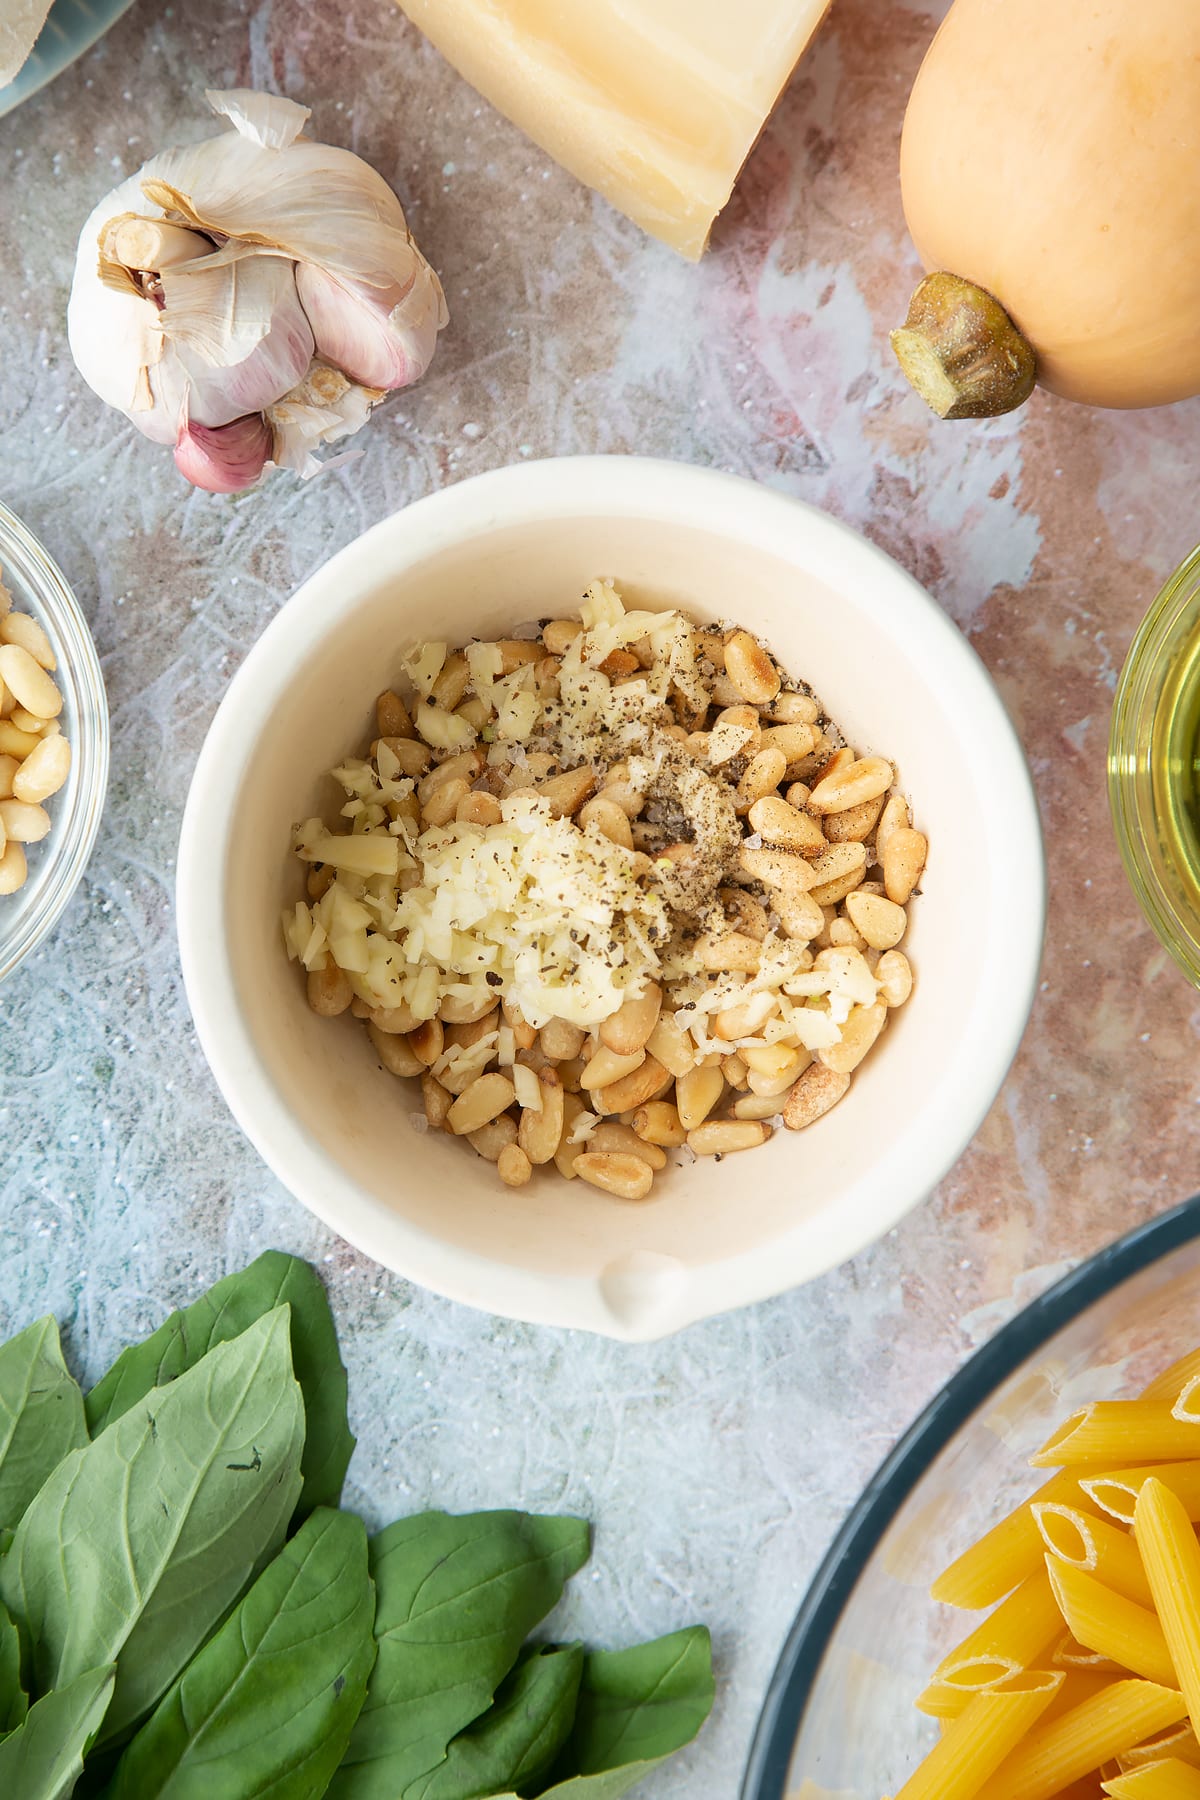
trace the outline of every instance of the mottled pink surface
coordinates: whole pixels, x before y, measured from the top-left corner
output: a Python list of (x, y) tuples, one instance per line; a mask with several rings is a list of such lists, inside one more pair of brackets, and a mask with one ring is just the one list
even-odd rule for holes
[[(78, 585), (103, 655), (115, 721), (113, 786), (99, 855), (55, 940), (2, 991), (0, 1323), (55, 1307), (89, 1368), (170, 1303), (272, 1240), (326, 1260), (343, 1329), (362, 1438), (353, 1494), (374, 1519), (425, 1502), (576, 1506), (598, 1519), (596, 1578), (566, 1622), (616, 1642), (703, 1615), (714, 1623), (723, 1688), (714, 1723), (688, 1760), (646, 1785), (648, 1797), (733, 1796), (767, 1671), (814, 1562), (882, 1451), (973, 1346), (1059, 1270), (1198, 1187), (1197, 999), (1141, 919), (1118, 864), (1104, 794), (1104, 747), (1114, 682), (1133, 630), (1161, 580), (1194, 544), (1200, 402), (1149, 415), (1099, 415), (1038, 395), (1020, 416), (974, 427), (938, 425), (900, 382), (885, 344), (917, 273), (900, 214), (895, 156), (906, 94), (935, 20), (904, 0), (838, 0), (817, 46), (792, 83), (698, 269), (680, 262), (578, 186), (491, 112), (384, 1), (218, 0), (205, 7), (141, 0), (106, 40), (53, 87), (0, 124), (0, 495), (43, 536)], [(806, 1290), (637, 1351), (494, 1322), (415, 1292), (333, 1241), (288, 1199), (235, 1132), (199, 1056), (182, 999), (170, 913), (173, 852), (191, 766), (230, 672), (295, 583), (370, 523), (438, 485), (518, 458), (578, 451), (648, 452), (728, 467), (830, 509), (885, 547), (934, 591), (996, 675), (1030, 752), (1046, 824), (1051, 887), (1044, 981), (1018, 1063), (976, 1142), (934, 1198), (877, 1248)], [(427, 381), (389, 405), (362, 439), (363, 460), (305, 489), (286, 478), (233, 503), (187, 492), (165, 456), (97, 404), (73, 374), (61, 327), (76, 232), (94, 200), (162, 143), (206, 134), (203, 86), (272, 85), (314, 106), (316, 133), (358, 149), (394, 182), (445, 285), (453, 320)]]

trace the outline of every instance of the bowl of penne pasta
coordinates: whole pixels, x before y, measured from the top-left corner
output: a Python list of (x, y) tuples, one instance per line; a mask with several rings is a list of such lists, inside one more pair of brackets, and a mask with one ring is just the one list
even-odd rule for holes
[(1193, 1201), (1128, 1234), (1041, 1296), (973, 1357), (896, 1446), (858, 1501), (812, 1584), (780, 1657), (760, 1718), (741, 1794), (751, 1800), (1200, 1800), (1200, 1207)]

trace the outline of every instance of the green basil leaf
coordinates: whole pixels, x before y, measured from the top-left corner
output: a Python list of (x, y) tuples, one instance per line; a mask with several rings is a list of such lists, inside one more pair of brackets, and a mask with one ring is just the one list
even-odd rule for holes
[(7, 1609), (0, 1603), (0, 1736), (14, 1729), (22, 1722), (28, 1711), (28, 1701), (21, 1677), (20, 1661), (21, 1649), (18, 1629)]
[(88, 1442), (81, 1392), (64, 1365), (57, 1325), (51, 1316), (39, 1320), (0, 1346), (0, 1526), (15, 1527), (34, 1496), (65, 1455)]
[(314, 1800), (323, 1793), (343, 1754), (362, 1704), (375, 1655), (373, 1586), (369, 1577), (365, 1526), (354, 1514), (317, 1509), (271, 1564), (211, 1640), (203, 1647), (123, 1753), (105, 1800), (230, 1800)]
[(395, 1522), (372, 1541), (372, 1570), (376, 1584), (377, 1660), (347, 1755), (328, 1791), (335, 1800), (390, 1800), (444, 1759), (450, 1741), (487, 1708), (531, 1628), (557, 1604), (566, 1580), (583, 1565), (589, 1550), (589, 1526), (582, 1520), (500, 1512), (456, 1516), (428, 1512)]
[[(544, 1800), (619, 1800), (657, 1765), (691, 1741), (707, 1718), (714, 1698), (710, 1635), (705, 1627), (692, 1627), (623, 1651), (590, 1653), (585, 1660), (574, 1727), (552, 1786), (541, 1791)], [(492, 1800), (516, 1800), (516, 1795), (496, 1795)]]
[(34, 1703), (23, 1723), (0, 1742), (0, 1791), (18, 1800), (63, 1800), (72, 1793), (83, 1767), (83, 1758), (98, 1734), (114, 1689), (115, 1667), (111, 1664), (79, 1674), (72, 1682)]
[(484, 1800), (502, 1786), (529, 1789), (548, 1775), (571, 1733), (583, 1666), (583, 1648), (579, 1644), (555, 1648), (535, 1648), (524, 1654), (497, 1691), (493, 1706), (450, 1743), (444, 1762), (403, 1790), (403, 1800)]
[(291, 1368), (288, 1309), (281, 1306), (164, 1388), (154, 1391), (84, 1449), (74, 1451), (62, 1462), (27, 1510), (0, 1569), (0, 1594), (28, 1641), (34, 1692), (45, 1693), (104, 1663), (117, 1661), (117, 1681), (101, 1741), (110, 1743), (143, 1718), (282, 1541), (300, 1486), (304, 1407)]
[(307, 1262), (278, 1251), (266, 1251), (245, 1269), (223, 1278), (190, 1306), (171, 1315), (150, 1337), (126, 1349), (86, 1397), (87, 1418), (93, 1437), (156, 1387), (162, 1386), (194, 1366), (215, 1344), (229, 1341), (281, 1304), (290, 1304), (293, 1369), (305, 1397), (306, 1433), (302, 1470), (304, 1485), (297, 1513), (302, 1518), (317, 1505), (337, 1506), (355, 1440), (347, 1423), (347, 1374), (340, 1358), (335, 1327), (325, 1290), (316, 1272)]

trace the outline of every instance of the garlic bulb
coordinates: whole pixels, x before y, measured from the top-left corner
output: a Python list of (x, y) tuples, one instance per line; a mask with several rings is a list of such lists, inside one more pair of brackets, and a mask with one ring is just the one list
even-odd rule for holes
[(310, 110), (278, 96), (238, 89), (206, 96), (235, 129), (196, 145), (162, 152), (100, 202), (82, 229), (68, 314), (69, 341), (77, 366), (94, 391), (154, 441), (173, 444), (177, 467), (195, 486), (228, 493), (252, 485), (271, 463), (307, 476), (328, 465), (314, 451), (360, 430), (384, 394), (421, 378), (448, 317), (440, 282), (411, 237), (399, 201), (380, 175), (351, 152), (300, 137)]

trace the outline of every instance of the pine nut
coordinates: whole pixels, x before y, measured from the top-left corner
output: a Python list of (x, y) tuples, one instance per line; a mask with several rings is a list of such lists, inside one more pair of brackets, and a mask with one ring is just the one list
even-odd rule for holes
[(454, 1096), (446, 1086), (426, 1070), (420, 1078), (423, 1103), (427, 1121), (431, 1130), (449, 1129), (447, 1121), (451, 1105), (456, 1103)]
[(542, 630), (542, 642), (546, 651), (550, 654), (561, 656), (565, 654), (575, 640), (583, 634), (583, 626), (580, 620), (561, 619), (548, 621)]
[(455, 817), (459, 804), (469, 797), (471, 791), (469, 783), (461, 778), (441, 784), (422, 807), (421, 816), (423, 827), (432, 828), (444, 826)]
[(785, 797), (788, 803), (799, 811), (805, 809), (811, 794), (811, 789), (804, 781), (796, 781), (789, 784), (786, 790)]
[(787, 766), (786, 757), (779, 748), (770, 747), (756, 752), (749, 762), (737, 786), (735, 800), (737, 812), (747, 812), (755, 801), (774, 792), (785, 777)]
[(875, 848), (876, 860), (881, 863), (889, 838), (896, 829), (909, 827), (911, 823), (911, 815), (907, 802), (902, 795), (893, 793), (886, 800), (875, 832)]
[(853, 892), (846, 897), (845, 910), (852, 924), (871, 948), (882, 951), (891, 950), (904, 936), (908, 921), (903, 907), (889, 899)]
[(382, 692), (376, 699), (376, 717), (378, 734), (382, 738), (392, 737), (407, 740), (414, 738), (414, 728), (407, 707), (399, 695), (390, 689)]
[(533, 1165), (542, 1165), (554, 1159), (563, 1135), (564, 1119), (564, 1092), (558, 1075), (552, 1068), (540, 1071), (537, 1078), (540, 1090), (540, 1109), (522, 1109), (519, 1121), (518, 1141), (524, 1153)]
[[(813, 789), (822, 781), (848, 767), (856, 760), (854, 751), (845, 745), (835, 750), (820, 764), (814, 769), (810, 784)], [(825, 740), (825, 747), (828, 748), (828, 740)]]
[(819, 813), (840, 812), (872, 800), (888, 791), (895, 777), (892, 764), (882, 757), (869, 757), (851, 761), (826, 775), (814, 786), (809, 802), (810, 810)]
[(846, 810), (824, 815), (823, 819), (824, 833), (829, 842), (862, 841), (868, 839), (880, 815), (883, 805), (883, 795)]
[(387, 1071), (395, 1076), (405, 1078), (416, 1078), (424, 1072), (425, 1065), (412, 1048), (405, 1037), (381, 1031), (372, 1021), (367, 1022), (368, 1035), (380, 1062)]
[(352, 1000), (350, 1010), (352, 1016), (356, 1019), (364, 1021), (369, 1020), (373, 1008), (356, 993)]
[(552, 1019), (540, 1030), (540, 1043), (547, 1056), (554, 1062), (571, 1061), (579, 1056), (584, 1044), (584, 1033), (578, 1026), (561, 1019)]
[(777, 1076), (791, 1067), (797, 1054), (795, 1046), (781, 1043), (765, 1044), (743, 1046), (740, 1055), (748, 1069), (764, 1075)]
[(1, 755), (0, 760), (0, 799), (11, 797), (14, 791), (14, 780), (18, 771), (24, 765), (11, 755)]
[(904, 1004), (910, 996), (914, 984), (911, 967), (905, 954), (898, 950), (889, 950), (879, 958), (874, 974), (879, 984), (879, 993), (889, 1007), (896, 1007)]
[(807, 1128), (832, 1109), (850, 1088), (850, 1074), (833, 1071), (819, 1062), (811, 1065), (799, 1078), (789, 1093), (782, 1109), (784, 1124), (789, 1129), (795, 1131)]
[(646, 1054), (641, 1066), (630, 1074), (591, 1093), (592, 1105), (599, 1114), (608, 1115), (634, 1111), (664, 1091), (671, 1083), (672, 1076), (652, 1054)]
[(428, 769), (432, 753), (430, 747), (419, 740), (396, 735), (378, 738), (371, 746), (371, 754), (378, 767), (381, 750), (386, 749), (395, 760), (400, 777), (417, 780)]
[(709, 1121), (688, 1132), (687, 1141), (689, 1148), (697, 1155), (724, 1155), (757, 1147), (766, 1142), (771, 1134), (768, 1126), (758, 1121), (741, 1121), (735, 1120)]
[(556, 817), (571, 817), (591, 794), (595, 786), (595, 777), (591, 767), (583, 766), (572, 770), (565, 771), (537, 782), (536, 790), (542, 798), (549, 802), (551, 813)]
[(349, 1009), (353, 996), (353, 990), (348, 975), (330, 960), (324, 969), (308, 971), (306, 984), (308, 1003), (312, 1010), (322, 1017), (335, 1017)]
[[(19, 800), (31, 803), (40, 803), (61, 789), (67, 778), (71, 764), (71, 751), (68, 742), (60, 733), (43, 739), (19, 768), (14, 764), (14, 772), (9, 783), (11, 793)], [(4, 790), (4, 781), (0, 776), (0, 797)]]
[(633, 1201), (647, 1198), (653, 1182), (653, 1170), (641, 1157), (616, 1153), (584, 1153), (575, 1159), (573, 1167), (576, 1174), (590, 1184), (616, 1197)]
[(808, 943), (820, 934), (825, 924), (825, 916), (821, 906), (807, 893), (785, 893), (776, 889), (772, 896), (773, 907), (787, 938)]
[(647, 1051), (673, 1076), (678, 1077), (694, 1066), (696, 1061), (696, 1051), (694, 1041), (678, 1021), (677, 1014), (663, 1014), (647, 1042)]
[(722, 1058), (720, 1066), (724, 1079), (730, 1087), (738, 1091), (745, 1091), (748, 1086), (748, 1068), (741, 1055), (734, 1054)]
[(767, 716), (775, 723), (798, 723), (815, 725), (819, 717), (819, 707), (811, 696), (795, 692), (781, 692), (766, 709)]
[(828, 1068), (839, 1073), (850, 1074), (856, 1069), (877, 1040), (887, 1021), (888, 1011), (886, 1001), (878, 998), (869, 1006), (854, 1005), (842, 1028), (841, 1042), (818, 1052), (818, 1059)]
[(768, 914), (761, 902), (745, 889), (734, 887), (723, 887), (718, 890), (717, 897), (728, 923), (733, 930), (760, 943), (766, 937), (769, 927)]
[(632, 1129), (643, 1142), (657, 1146), (676, 1147), (683, 1144), (686, 1136), (676, 1108), (670, 1101), (656, 1100), (648, 1103), (635, 1112), (632, 1122)]
[(739, 1097), (732, 1109), (735, 1119), (764, 1120), (776, 1117), (781, 1113), (779, 1096), (760, 1096), (751, 1092)]
[[(829, 924), (827, 934), (829, 947), (862, 949), (867, 948), (867, 941), (858, 931), (849, 918), (837, 916)], [(856, 894), (851, 894), (848, 899), (857, 898)]]
[(501, 1003), (501, 1011), (507, 1023), (513, 1031), (516, 1048), (520, 1050), (531, 1050), (537, 1039), (537, 1030), (525, 1021), (514, 1001), (505, 998)]
[(54, 721), (42, 718), (30, 712), (22, 706), (14, 706), (10, 716), (13, 723), (21, 729), (40, 737), (46, 735)]
[(62, 710), (62, 696), (53, 679), (25, 648), (13, 643), (0, 644), (0, 677), (19, 704), (40, 719), (55, 719)]
[(752, 754), (760, 748), (761, 727), (757, 711), (751, 706), (740, 704), (724, 708), (719, 714), (709, 735), (709, 761), (715, 765), (720, 765), (737, 755)]
[(784, 754), (788, 768), (800, 762), (814, 749), (815, 735), (813, 728), (806, 724), (787, 724), (768, 728), (762, 732), (761, 747), (777, 749)]
[(791, 1053), (788, 1063), (777, 1073), (772, 1074), (751, 1069), (748, 1074), (747, 1084), (753, 1095), (778, 1099), (791, 1087), (812, 1061), (811, 1053), (803, 1049), (795, 1049)]
[(25, 882), (27, 875), (27, 863), (24, 848), (20, 843), (7, 843), (0, 856), (0, 895), (6, 895), (17, 891)]
[(761, 835), (766, 843), (811, 859), (820, 856), (829, 846), (819, 823), (806, 813), (800, 812), (777, 794), (761, 798), (749, 809), (749, 821), (753, 830)]
[(778, 996), (772, 992), (760, 991), (753, 993), (747, 1001), (717, 1012), (712, 1023), (713, 1035), (728, 1043), (757, 1034), (768, 1018), (778, 1010)]
[(557, 1063), (558, 1072), (565, 1091), (573, 1093), (579, 1093), (581, 1086), (581, 1077), (584, 1066), (584, 1060), (580, 1057), (563, 1060)]
[(580, 1113), (587, 1109), (578, 1095), (570, 1092), (564, 1092), (564, 1113), (562, 1135), (553, 1159), (559, 1174), (565, 1179), (574, 1179), (576, 1171), (574, 1165), (578, 1157), (586, 1149), (584, 1144), (570, 1144), (569, 1140), (573, 1126)]
[(771, 890), (801, 893), (813, 887), (819, 878), (814, 872), (818, 865), (788, 851), (764, 845), (759, 848), (750, 848), (743, 842), (739, 854), (740, 864), (744, 872)]
[(625, 811), (603, 791), (598, 795), (585, 803), (578, 814), (578, 823), (584, 829), (594, 825), (606, 839), (628, 849), (633, 849), (633, 840), (629, 817)]
[(439, 789), (452, 782), (462, 780), (469, 786), (479, 777), (483, 764), (478, 751), (465, 751), (446, 759), (421, 779), (417, 787), (417, 795), (421, 805), (425, 806)]
[(666, 1167), (667, 1157), (661, 1148), (640, 1138), (631, 1127), (614, 1119), (606, 1119), (596, 1126), (588, 1138), (586, 1149), (588, 1153), (609, 1153), (635, 1155), (656, 1171)]
[(697, 941), (694, 951), (703, 969), (715, 972), (725, 971), (757, 974), (761, 959), (761, 947), (758, 941), (736, 932), (729, 932), (719, 936), (708, 934)]
[(40, 805), (13, 798), (0, 801), (0, 822), (9, 841), (24, 843), (39, 843), (50, 831), (50, 817)]
[(889, 900), (902, 905), (907, 903), (924, 869), (928, 851), (927, 839), (921, 832), (902, 827), (892, 832), (887, 841), (883, 856), (883, 869), (886, 894)]
[(502, 820), (502, 811), (499, 801), (488, 792), (468, 792), (459, 802), (455, 812), (455, 820), (486, 828), (500, 824)]
[(537, 662), (534, 670), (536, 687), (539, 698), (544, 700), (558, 699), (560, 692), (561, 659), (555, 656), (548, 655)]
[(714, 669), (723, 670), (725, 666), (725, 640), (721, 633), (710, 629), (693, 629), (693, 651), (696, 659), (706, 658), (712, 664)]
[(631, 675), (641, 667), (636, 656), (624, 648), (617, 648), (608, 653), (598, 666), (602, 672), (612, 678), (617, 678)]
[[(445, 1025), (470, 1024), (494, 1010), (496, 1004), (495, 993), (489, 986), (482, 986), (465, 996), (448, 995), (442, 1000), (438, 1009), (439, 1016)], [(532, 1032), (531, 1041), (537, 1034)]]
[(466, 1140), (479, 1155), (496, 1164), (505, 1150), (517, 1145), (518, 1125), (506, 1112), (473, 1132), (466, 1134)]
[(725, 1084), (720, 1068), (698, 1067), (678, 1078), (676, 1085), (676, 1105), (681, 1125), (689, 1134), (706, 1119), (721, 1098)]
[(640, 1049), (623, 1054), (603, 1043), (586, 1064), (581, 1078), (582, 1086), (589, 1090), (601, 1089), (622, 1079), (640, 1069), (646, 1053)]
[(866, 848), (858, 841), (834, 845), (809, 866), (813, 876), (813, 884), (810, 889), (811, 898), (819, 905), (835, 905), (859, 885), (866, 871)]
[(430, 704), (451, 713), (457, 708), (464, 697), (470, 682), (470, 670), (464, 656), (458, 653), (451, 653), (433, 684), (429, 697)]
[(723, 670), (708, 683), (713, 704), (723, 708), (741, 704), (741, 695), (727, 674)]
[(641, 1055), (658, 1021), (662, 1003), (662, 989), (657, 983), (649, 982), (641, 995), (626, 999), (618, 1011), (602, 1022), (599, 1028), (600, 1043), (619, 1056)]
[(536, 641), (509, 639), (499, 641), (496, 646), (500, 653), (502, 675), (512, 674), (521, 666), (540, 660), (543, 652)]
[(0, 644), (11, 644), (22, 648), (44, 670), (52, 672), (58, 667), (49, 638), (40, 623), (29, 615), (18, 611), (11, 611), (0, 618)]
[(502, 1182), (510, 1188), (517, 1188), (528, 1183), (532, 1174), (532, 1163), (525, 1151), (519, 1145), (510, 1144), (502, 1148), (497, 1159), (497, 1172)]
[(426, 1067), (431, 1066), (442, 1053), (444, 1046), (444, 1029), (440, 1019), (435, 1018), (421, 1023), (408, 1039), (410, 1047)]
[(464, 1135), (489, 1122), (512, 1105), (515, 1095), (513, 1083), (506, 1076), (494, 1072), (479, 1076), (453, 1103), (446, 1116), (446, 1122), (454, 1135)]
[(781, 685), (779, 673), (761, 644), (746, 630), (738, 630), (725, 641), (725, 671), (745, 701), (759, 707), (774, 700), (779, 693)]

